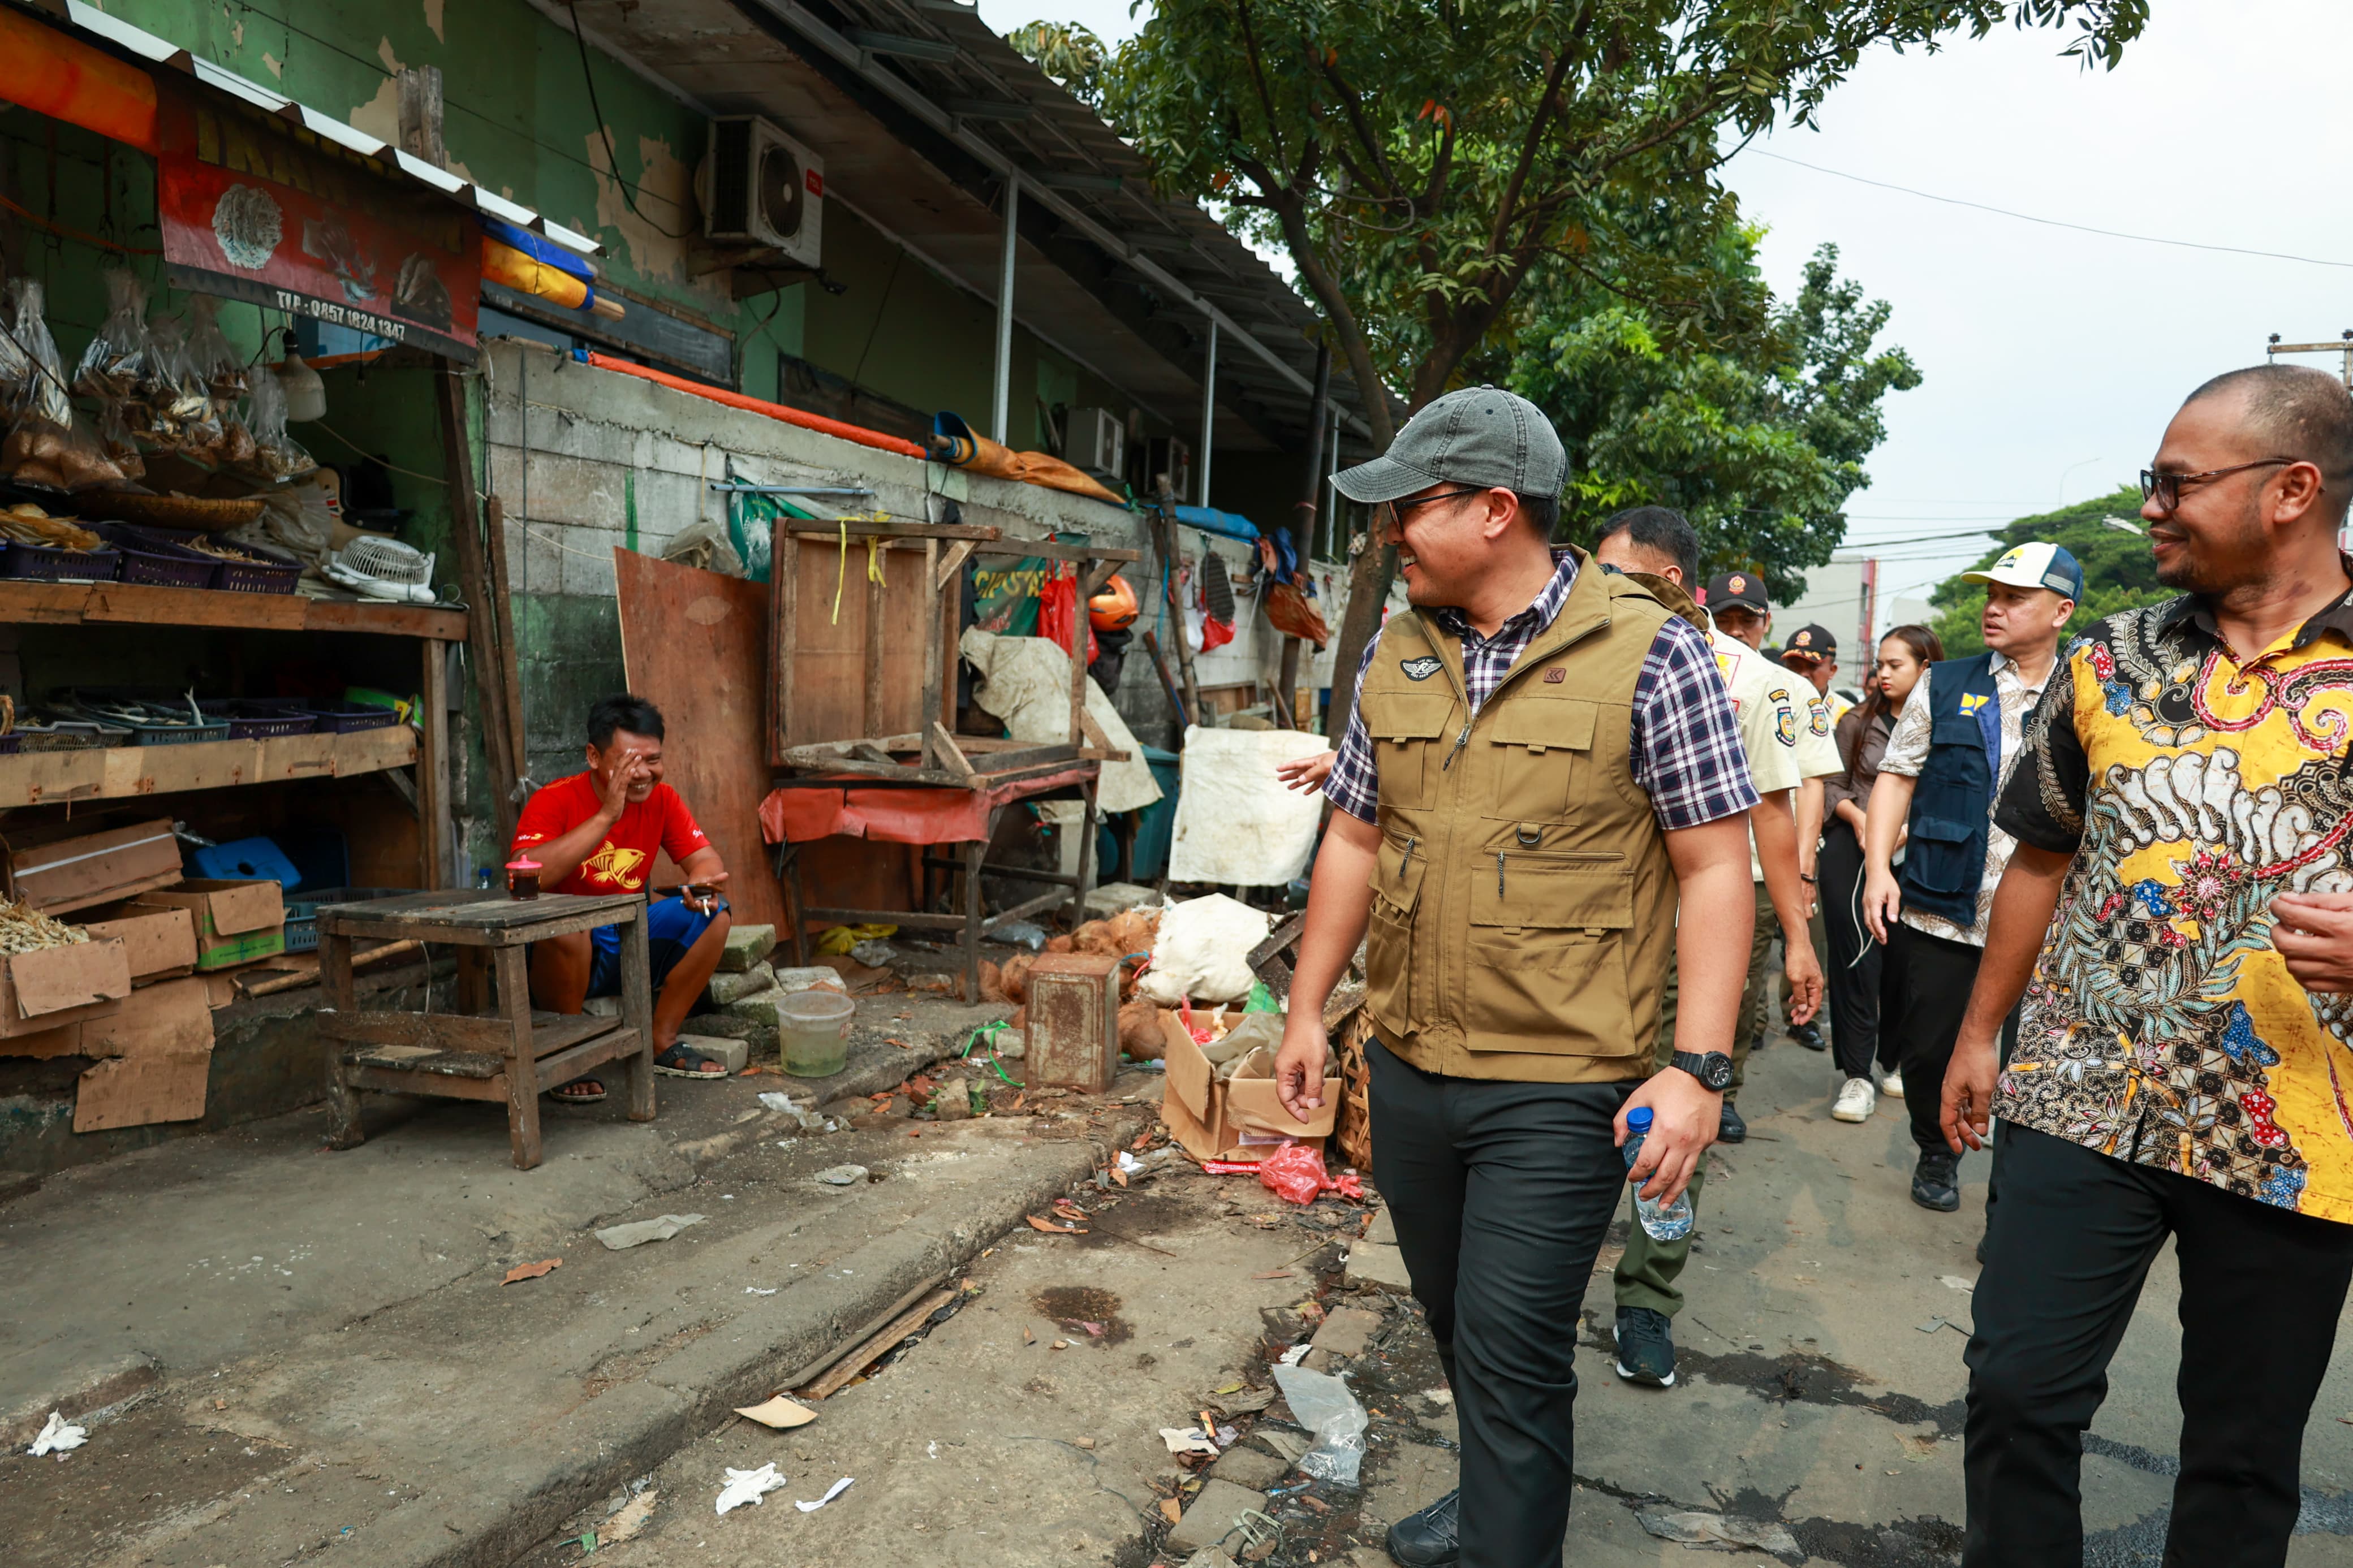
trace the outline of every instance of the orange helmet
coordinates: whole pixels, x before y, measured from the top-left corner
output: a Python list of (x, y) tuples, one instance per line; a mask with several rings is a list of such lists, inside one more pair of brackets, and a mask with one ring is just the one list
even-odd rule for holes
[(1126, 630), (1138, 619), (1140, 609), (1135, 593), (1122, 574), (1114, 574), (1089, 602), (1089, 614), (1092, 626), (1099, 631)]

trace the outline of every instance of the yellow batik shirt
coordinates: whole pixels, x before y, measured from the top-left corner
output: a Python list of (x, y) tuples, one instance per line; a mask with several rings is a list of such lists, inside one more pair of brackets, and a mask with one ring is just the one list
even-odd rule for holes
[(2023, 1004), (2018, 1043), (1995, 1095), (1995, 1116), (2132, 1163), (2174, 1171), (2254, 1200), (2353, 1224), (2353, 998), (2306, 992), (2270, 943), (2271, 901), (2278, 893), (2353, 889), (2348, 738), (2353, 734), (2353, 595), (2249, 660), (2226, 646), (2204, 605), (2189, 597), (2111, 616), (2072, 642), (2026, 727), (2024, 752), (2001, 798), (1995, 820), (2022, 843), (2074, 857)]

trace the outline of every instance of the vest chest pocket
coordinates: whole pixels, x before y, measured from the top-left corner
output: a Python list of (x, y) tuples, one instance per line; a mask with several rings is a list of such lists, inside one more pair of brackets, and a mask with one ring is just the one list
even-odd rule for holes
[(1905, 865), (1905, 880), (1926, 892), (1948, 895), (1975, 894), (1977, 879), (1981, 874), (1986, 847), (1979, 841), (1975, 856), (1968, 853), (1975, 834), (1969, 823), (1917, 814), (1911, 822)]
[(1365, 717), (1375, 756), (1380, 805), (1411, 810), (1428, 808), (1437, 793), (1441, 747), (1437, 743), (1444, 734), (1455, 703), (1450, 691), (1427, 693), (1381, 693), (1364, 705)]
[(1399, 839), (1385, 834), (1377, 853), (1366, 948), (1366, 994), (1375, 1018), (1400, 1035), (1411, 1028), (1412, 916), (1427, 862), (1422, 847), (1413, 838)]
[(1625, 856), (1610, 853), (1536, 856), (1493, 851), (1473, 874), (1467, 959), (1465, 1018), (1471, 1047), (1598, 1057), (1628, 1056), (1644, 1043), (1633, 1039), (1631, 999), (1621, 937), (1633, 923), (1633, 875)]
[(1493, 776), (1486, 817), (1525, 823), (1558, 823), (1567, 818), (1577, 773), (1590, 765), (1597, 705), (1587, 700), (1506, 697), (1494, 710), (1484, 729), (1486, 763)]

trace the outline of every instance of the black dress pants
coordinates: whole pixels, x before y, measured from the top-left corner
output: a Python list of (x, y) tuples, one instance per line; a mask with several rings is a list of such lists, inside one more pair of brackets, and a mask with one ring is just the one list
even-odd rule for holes
[(1974, 1294), (1965, 1459), (1968, 1512), (1963, 1568), (2078, 1568), (2084, 1563), (2079, 1481), (2082, 1438), (2106, 1393), (2106, 1367), (2125, 1332), (2149, 1265), (2168, 1234), (2175, 1237), (2180, 1279), (2180, 1460), (2163, 1562), (2169, 1568), (2279, 1568), (2300, 1510), (2300, 1454), (2306, 1421), (2328, 1363), (2353, 1266), (2353, 1226), (2284, 1210), (2178, 1173), (2126, 1163), (2042, 1132), (2005, 1124), (1996, 1143), (1996, 1169), (2005, 1194), (1989, 1217), (1985, 1264)]
[(1461, 1560), (1465, 1568), (1559, 1568), (1571, 1494), (1575, 1345), (1582, 1303), (1599, 1250), (1626, 1186), (1626, 1167), (1615, 1143), (1614, 1117), (1638, 1083), (1548, 1084), (1451, 1078), (1421, 1072), (1376, 1041), (1368, 1047), (1374, 1173), (1455, 1398), (1460, 1423)]
[(1896, 1057), (1883, 1042), (1880, 1020), (1883, 949), (1862, 922), (1859, 901), (1864, 869), (1862, 850), (1851, 826), (1835, 819), (1827, 826), (1818, 861), (1818, 897), (1826, 931), (1828, 952), (1826, 985), (1831, 1026), (1831, 1048), (1841, 1077), (1873, 1079), (1874, 1057), (1882, 1068), (1896, 1066)]
[(1983, 952), (1978, 946), (1934, 936), (1897, 922), (1890, 925), (1882, 973), (1881, 1026), (1893, 1036), (1904, 1080), (1905, 1103), (1915, 1141), (1922, 1152), (1950, 1152), (1939, 1124), (1942, 1086)]

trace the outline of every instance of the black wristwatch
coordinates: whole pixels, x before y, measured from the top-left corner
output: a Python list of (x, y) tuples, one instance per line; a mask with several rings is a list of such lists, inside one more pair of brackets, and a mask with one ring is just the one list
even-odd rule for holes
[(1720, 1093), (1731, 1085), (1735, 1069), (1731, 1058), (1723, 1052), (1694, 1053), (1677, 1051), (1672, 1056), (1671, 1065), (1690, 1074), (1707, 1089)]

